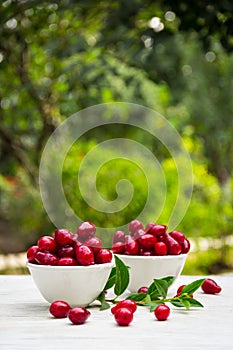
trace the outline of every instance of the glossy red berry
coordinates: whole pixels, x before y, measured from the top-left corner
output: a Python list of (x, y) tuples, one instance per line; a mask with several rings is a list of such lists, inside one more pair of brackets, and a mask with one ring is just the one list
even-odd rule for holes
[(154, 314), (156, 318), (160, 321), (168, 320), (166, 319), (169, 317), (170, 313), (170, 309), (167, 305), (163, 304), (159, 304), (161, 305), (158, 305), (154, 311)]
[(78, 265), (77, 260), (71, 257), (62, 257), (64, 258), (60, 258), (58, 261), (58, 266), (76, 266)]
[(201, 287), (204, 292), (208, 294), (216, 294), (220, 293), (222, 289), (221, 288), (216, 282), (212, 279), (207, 278), (202, 284)]
[(35, 255), (35, 259), (38, 264), (45, 265), (49, 265), (54, 266), (58, 264), (58, 257), (53, 254), (48, 252), (38, 251)]
[[(183, 288), (187, 285), (182, 285), (178, 287), (176, 296), (180, 296), (182, 292)], [(193, 298), (193, 294), (188, 295), (192, 298)]]
[(189, 252), (190, 248), (190, 243), (188, 239), (186, 237), (183, 242), (181, 244), (182, 253), (185, 254), (187, 254)]
[(59, 258), (68, 257), (74, 257), (75, 255), (75, 251), (73, 246), (67, 245), (68, 246), (63, 246), (57, 250), (57, 254)]
[(80, 224), (77, 229), (78, 236), (79, 240), (83, 242), (87, 240), (89, 238), (94, 236), (96, 231), (96, 229), (95, 225), (91, 222), (89, 222), (87, 221)]
[(124, 308), (122, 307), (130, 309), (133, 313), (136, 311), (137, 307), (137, 305), (135, 301), (130, 299), (126, 299), (124, 300), (123, 300), (119, 302), (113, 307), (111, 309), (112, 314), (116, 314), (114, 313), (120, 308)]
[(66, 302), (61, 300), (56, 300), (58, 301), (54, 301), (50, 306), (49, 310), (52, 315), (56, 318), (63, 318), (67, 317), (67, 315), (70, 309), (71, 309), (70, 305)]
[(55, 241), (59, 246), (72, 245), (74, 244), (73, 237), (73, 233), (67, 229), (58, 229), (54, 231), (54, 237)]
[(117, 310), (114, 315), (116, 321), (119, 326), (127, 326), (132, 322), (133, 318), (133, 313), (130, 309), (123, 307)]
[(166, 225), (162, 225), (153, 223), (149, 223), (148, 225), (147, 223), (146, 229), (146, 233), (152, 234), (153, 235), (157, 237), (158, 236), (162, 235), (166, 233), (167, 227)]
[(139, 230), (139, 229), (143, 229), (143, 225), (141, 221), (137, 220), (134, 220), (130, 222), (129, 225), (129, 231), (132, 235), (133, 234)]
[(167, 255), (167, 247), (165, 243), (163, 242), (156, 242), (154, 246), (154, 250), (156, 255), (161, 256)]
[(95, 260), (97, 264), (99, 264), (110, 263), (112, 260), (112, 254), (110, 250), (105, 248), (101, 248), (103, 249), (100, 249), (96, 255)]
[(155, 245), (156, 240), (155, 236), (154, 236), (150, 234), (145, 234), (139, 238), (138, 241), (141, 247), (145, 249), (145, 250), (149, 250), (153, 248), (154, 248), (154, 243)]
[(112, 246), (112, 252), (115, 254), (120, 254), (124, 253), (125, 249), (125, 244), (119, 241), (119, 242), (114, 243)]
[(27, 251), (27, 258), (28, 262), (33, 263), (35, 263), (36, 262), (35, 257), (36, 254), (38, 250), (38, 246), (31, 246)]
[(53, 253), (55, 252), (57, 248), (54, 238), (50, 236), (43, 236), (39, 238), (37, 244), (40, 250), (45, 250), (50, 252)]
[(165, 243), (167, 247), (168, 253), (168, 254), (173, 255), (179, 255), (181, 252), (182, 251), (181, 246), (177, 241), (168, 234), (166, 232), (165, 237)]
[(137, 255), (139, 252), (139, 245), (138, 241), (133, 239), (131, 236), (127, 235), (126, 237), (125, 248), (125, 253), (129, 255)]
[(80, 265), (86, 266), (95, 264), (94, 255), (94, 253), (91, 248), (86, 245), (82, 244), (83, 245), (78, 245), (75, 250), (76, 258), (78, 261)]
[(97, 254), (99, 250), (100, 250), (102, 246), (102, 242), (100, 238), (96, 237), (90, 237), (92, 238), (88, 238), (85, 242), (85, 244), (90, 247), (91, 247), (92, 251), (93, 249), (94, 254)]
[(113, 236), (113, 244), (117, 242), (121, 242), (124, 243), (125, 239), (125, 233), (122, 231), (116, 231)]
[(145, 293), (145, 295), (148, 291), (148, 287), (144, 286), (143, 286), (139, 288), (137, 292), (138, 293)]
[(85, 323), (90, 316), (90, 311), (83, 307), (77, 306), (79, 307), (75, 307), (69, 310), (68, 315), (69, 320), (74, 324), (76, 324), (76, 325)]
[(179, 231), (172, 231), (168, 234), (175, 239), (178, 243), (182, 244), (184, 242), (185, 238), (185, 237), (184, 233), (183, 233)]
[(142, 229), (140, 229), (134, 233), (132, 237), (133, 237), (134, 240), (136, 240), (145, 235), (145, 231)]

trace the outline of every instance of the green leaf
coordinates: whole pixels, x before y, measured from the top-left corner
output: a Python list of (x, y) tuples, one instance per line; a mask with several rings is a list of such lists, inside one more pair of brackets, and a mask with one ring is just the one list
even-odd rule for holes
[(205, 279), (201, 279), (197, 280), (191, 283), (186, 285), (182, 290), (181, 295), (185, 293), (190, 294), (194, 293), (197, 289), (201, 286)]
[(163, 280), (167, 282), (168, 286), (168, 288), (171, 286), (174, 281), (176, 277), (174, 276), (168, 276), (160, 279)]
[(113, 267), (111, 271), (110, 275), (106, 284), (104, 288), (104, 290), (107, 290), (111, 288), (115, 284), (116, 278), (116, 267)]
[(154, 279), (154, 284), (156, 287), (159, 294), (160, 295), (164, 298), (166, 298), (167, 295), (168, 285), (167, 281), (163, 279)]
[(184, 306), (182, 302), (178, 300), (171, 300), (171, 302), (170, 300), (171, 304), (177, 307), (183, 307)]
[(194, 307), (204, 307), (203, 304), (202, 304), (197, 300), (193, 298), (190, 298), (189, 301), (190, 305)]
[(116, 277), (114, 289), (114, 293), (118, 296), (122, 294), (126, 289), (129, 283), (129, 273), (128, 268), (118, 256), (114, 255), (115, 259), (116, 267)]
[(188, 310), (190, 309), (190, 304), (189, 300), (185, 299), (183, 300), (182, 301), (182, 302), (185, 308)]
[(102, 291), (97, 298), (97, 301), (98, 299), (101, 303), (101, 305), (100, 310), (102, 311), (107, 309), (110, 308), (110, 304), (107, 303), (105, 299), (105, 295), (104, 291)]
[(145, 293), (132, 293), (134, 294), (130, 294), (126, 299), (128, 299), (136, 301), (141, 301), (147, 297), (147, 294)]

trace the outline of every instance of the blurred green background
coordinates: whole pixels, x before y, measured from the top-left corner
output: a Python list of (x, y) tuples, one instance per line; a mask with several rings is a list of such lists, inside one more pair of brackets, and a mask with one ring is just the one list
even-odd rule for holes
[[(23, 252), (43, 234), (51, 234), (54, 228), (43, 208), (38, 185), (38, 173), (40, 158), (47, 140), (58, 125), (75, 112), (96, 104), (118, 101), (131, 102), (152, 108), (164, 115), (180, 134), (191, 156), (194, 174), (194, 188), (190, 206), (178, 229), (182, 231), (192, 240), (194, 248), (190, 254), (183, 273), (196, 274), (221, 273), (233, 270), (233, 114), (233, 1), (187, 1), (151, 1), (147, 0), (97, 1), (86, 0), (80, 1), (21, 1), (5, 0), (0, 6), (0, 254)], [(117, 196), (115, 186), (119, 179), (126, 178), (133, 182), (135, 194), (129, 209), (110, 217), (94, 210), (86, 204), (74, 182), (78, 167), (85, 156), (98, 142), (117, 137), (130, 138), (144, 144), (159, 160), (166, 177), (168, 192), (165, 208), (158, 220), (165, 225), (176, 197), (177, 186), (176, 169), (171, 157), (155, 139), (135, 128), (120, 126), (99, 128), (85, 134), (68, 154), (64, 166), (64, 190), (73, 208), (86, 220), (92, 221), (98, 226), (107, 227), (126, 223), (135, 218), (144, 206), (147, 194), (146, 182), (142, 172), (132, 163), (121, 160), (109, 162), (101, 169), (97, 182), (97, 188), (103, 197), (111, 201)], [(24, 269), (1, 269), (0, 273), (25, 273)], [(148, 221), (153, 220), (153, 213), (148, 213)]]

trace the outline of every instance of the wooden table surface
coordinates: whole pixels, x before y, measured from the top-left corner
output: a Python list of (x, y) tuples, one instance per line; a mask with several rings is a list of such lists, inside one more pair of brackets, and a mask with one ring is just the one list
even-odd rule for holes
[[(48, 312), (49, 304), (42, 298), (30, 276), (1, 276), (0, 277), (0, 349), (24, 350), (29, 349), (75, 349), (79, 350), (96, 349), (111, 350), (124, 348), (129, 349), (167, 349), (171, 350), (208, 349), (233, 349), (233, 275), (211, 276), (223, 287), (220, 295), (207, 295), (200, 290), (196, 292), (195, 297), (204, 304), (204, 308), (196, 308), (189, 311), (172, 307), (170, 318), (163, 322), (155, 320), (154, 315), (144, 307), (138, 307), (131, 325), (127, 327), (118, 327), (115, 322), (110, 310), (101, 311), (96, 307), (90, 308), (91, 316), (84, 325), (72, 325), (68, 319), (53, 319)], [(198, 278), (197, 276), (180, 276), (170, 293), (179, 285), (188, 283)]]

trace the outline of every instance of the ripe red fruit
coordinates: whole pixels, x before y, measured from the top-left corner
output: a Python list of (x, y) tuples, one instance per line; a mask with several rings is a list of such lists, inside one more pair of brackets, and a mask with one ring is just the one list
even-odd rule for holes
[(145, 293), (145, 295), (148, 291), (148, 287), (144, 286), (143, 286), (139, 288), (137, 292), (138, 293)]
[(75, 251), (73, 246), (68, 245), (66, 246), (62, 246), (62, 247), (58, 249), (57, 253), (58, 257), (62, 258), (65, 257), (74, 257), (75, 255)]
[(61, 300), (56, 300), (58, 301), (54, 301), (50, 306), (49, 310), (52, 315), (56, 318), (63, 318), (67, 317), (67, 315), (70, 309), (71, 309), (70, 305), (66, 302)]
[(131, 236), (127, 235), (125, 240), (126, 241), (125, 244), (125, 253), (129, 255), (137, 255), (139, 252), (139, 245), (138, 241), (133, 239)]
[(74, 324), (81, 324), (85, 323), (88, 318), (89, 318), (91, 314), (89, 310), (88, 310), (84, 307), (77, 306), (79, 307), (75, 307), (69, 310), (68, 315), (69, 320)]
[(92, 251), (93, 249), (94, 254), (97, 254), (99, 250), (100, 250), (102, 245), (102, 240), (101, 242), (100, 238), (96, 237), (90, 237), (92, 238), (88, 238), (85, 242), (86, 245), (90, 247), (91, 247)]
[(167, 226), (165, 225), (156, 224), (152, 222), (151, 222), (147, 224), (146, 229), (146, 233), (147, 233), (151, 234), (155, 236), (159, 236), (165, 234), (167, 229)]
[(189, 252), (190, 248), (190, 243), (188, 239), (186, 237), (182, 243), (181, 242), (182, 254), (187, 254)]
[(141, 247), (142, 247), (146, 250), (150, 250), (150, 249), (154, 248), (154, 243), (155, 245), (156, 240), (155, 236), (154, 236), (150, 234), (145, 234), (139, 238), (138, 241)]
[(27, 258), (28, 262), (32, 263), (36, 263), (35, 256), (38, 250), (38, 246), (31, 246), (27, 251)]
[(94, 258), (94, 253), (91, 248), (86, 245), (83, 244), (81, 245), (76, 246), (75, 251), (76, 257), (79, 263), (84, 266), (92, 265), (95, 263)]
[(73, 237), (73, 233), (67, 229), (58, 229), (54, 231), (54, 238), (57, 245), (61, 246), (70, 245), (74, 244)]
[(130, 309), (123, 307), (117, 310), (114, 315), (116, 321), (119, 326), (127, 326), (132, 322), (133, 318), (133, 313)]
[(114, 233), (113, 240), (113, 244), (117, 242), (121, 242), (124, 243), (125, 239), (125, 233), (122, 231), (117, 231)]
[(124, 253), (125, 249), (125, 244), (119, 241), (119, 242), (114, 243), (112, 246), (112, 250), (114, 254), (120, 254)]
[(212, 279), (207, 278), (202, 284), (201, 287), (204, 292), (208, 294), (217, 294), (221, 292), (222, 288)]
[(142, 229), (140, 229), (133, 234), (133, 239), (136, 240), (145, 235), (145, 231)]
[(133, 234), (139, 230), (139, 229), (143, 229), (143, 225), (141, 221), (137, 220), (134, 220), (130, 222), (129, 225), (129, 231), (132, 235)]
[(178, 242), (167, 233), (165, 235), (165, 243), (167, 247), (168, 253), (168, 254), (173, 255), (179, 255), (181, 252), (182, 251), (181, 246)]
[(167, 305), (163, 304), (159, 304), (161, 305), (158, 305), (154, 311), (154, 314), (156, 318), (160, 321), (164, 321), (165, 320), (169, 317), (170, 313), (170, 309)]
[(130, 309), (133, 313), (136, 311), (137, 307), (137, 305), (135, 301), (130, 299), (126, 299), (124, 300), (123, 300), (119, 302), (113, 307), (111, 309), (112, 314), (115, 314), (118, 309), (121, 308), (126, 308)]
[(154, 250), (156, 255), (161, 256), (167, 255), (167, 247), (165, 243), (163, 242), (156, 242), (154, 246)]
[(182, 232), (178, 231), (172, 231), (168, 234), (171, 236), (180, 244), (182, 244), (184, 242), (185, 236)]
[(76, 266), (78, 265), (77, 260), (71, 257), (62, 257), (64, 258), (60, 258), (58, 261), (58, 266)]
[(58, 264), (58, 259), (54, 254), (47, 252), (38, 251), (35, 255), (35, 259), (38, 264), (45, 265), (49, 265), (54, 266)]
[(50, 236), (43, 236), (39, 238), (37, 244), (40, 250), (45, 250), (50, 252), (51, 253), (55, 252), (57, 248), (54, 238)]
[(100, 249), (96, 256), (95, 260), (97, 264), (99, 264), (110, 263), (112, 260), (112, 254), (110, 250), (105, 248), (101, 248), (103, 249)]
[(77, 231), (79, 240), (83, 242), (87, 240), (89, 238), (94, 236), (95, 235), (96, 229), (95, 225), (91, 222), (83, 222), (78, 226)]
[[(180, 296), (182, 292), (183, 288), (187, 285), (182, 285), (178, 287), (176, 296)], [(193, 294), (188, 295), (192, 298), (193, 298)]]

